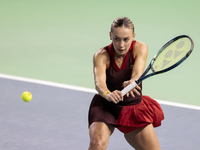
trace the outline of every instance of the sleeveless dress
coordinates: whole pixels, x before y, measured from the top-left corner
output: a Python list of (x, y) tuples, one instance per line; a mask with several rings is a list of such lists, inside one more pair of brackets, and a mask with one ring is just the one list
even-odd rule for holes
[[(94, 122), (102, 122), (113, 125), (113, 126), (118, 128), (121, 132), (126, 133), (130, 132), (137, 129), (142, 128), (152, 123), (155, 128), (161, 125), (161, 121), (164, 119), (164, 115), (162, 109), (158, 103), (153, 99), (148, 96), (142, 95), (142, 91), (139, 91), (141, 95), (135, 95), (135, 97), (129, 96), (130, 97), (124, 96), (124, 100), (116, 104), (108, 101), (98, 94), (95, 94), (90, 105), (88, 117), (89, 125), (90, 125)], [(122, 86), (124, 81), (130, 80), (135, 59), (134, 58), (134, 46), (137, 41), (133, 41), (131, 45), (129, 50), (126, 55), (121, 68), (116, 65), (114, 58), (114, 49), (113, 44), (111, 44), (103, 48), (103, 49), (107, 50), (110, 56), (110, 64), (106, 71), (106, 80), (107, 86), (110, 91), (119, 90), (121, 91), (123, 88)], [(142, 88), (142, 83), (138, 85)]]

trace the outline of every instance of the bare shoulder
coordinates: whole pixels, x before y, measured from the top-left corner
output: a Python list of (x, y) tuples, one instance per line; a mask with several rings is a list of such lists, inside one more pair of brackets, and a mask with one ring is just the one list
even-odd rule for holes
[(110, 62), (109, 57), (109, 53), (104, 49), (102, 48), (100, 49), (94, 54), (93, 59), (94, 64), (107, 64), (105, 65), (109, 64), (109, 60)]
[(136, 42), (134, 47), (135, 51), (140, 51), (147, 52), (148, 51), (148, 47), (147, 46), (144, 42), (138, 41)]
[(144, 42), (138, 41), (135, 43), (134, 50), (134, 54), (135, 58), (139, 55), (148, 55), (148, 47), (147, 46)]

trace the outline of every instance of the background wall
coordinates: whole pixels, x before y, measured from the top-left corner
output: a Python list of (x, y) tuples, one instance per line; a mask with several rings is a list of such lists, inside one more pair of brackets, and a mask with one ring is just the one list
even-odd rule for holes
[(186, 34), (193, 38), (195, 45), (194, 50), (189, 58), (179, 67), (165, 74), (153, 77), (143, 82), (144, 86), (143, 94), (149, 95), (156, 99), (196, 105), (200, 106), (200, 102), (197, 95), (200, 88), (200, 82), (198, 78), (200, 74), (198, 58), (200, 54), (199, 50), (200, 46), (199, 41), (200, 30), (199, 32), (200, 21), (199, 17), (200, 13), (199, 4), (198, 0), (182, 1), (176, 0), (160, 1), (154, 0), (150, 1), (146, 0), (128, 0), (124, 1), (118, 0), (103, 0), (99, 1), (93, 0), (76, 0), (72, 1), (62, 0), (37, 0), (31, 1), (19, 0), (17, 1), (11, 0), (0, 1), (0, 73), (50, 81), (83, 87), (94, 88), (92, 65), (92, 58), (94, 53), (100, 48), (106, 45), (110, 44), (109, 34), (110, 26), (113, 20), (118, 17), (125, 16), (129, 17), (135, 23), (136, 40), (145, 42), (149, 48), (148, 63), (162, 45), (177, 35)]

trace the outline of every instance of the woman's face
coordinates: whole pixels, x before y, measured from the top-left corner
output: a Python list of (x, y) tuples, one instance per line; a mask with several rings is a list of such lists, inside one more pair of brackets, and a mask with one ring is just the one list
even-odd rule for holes
[(110, 32), (110, 38), (113, 42), (113, 44), (115, 51), (117, 54), (118, 55), (126, 55), (126, 54), (128, 51), (131, 45), (131, 44), (135, 37), (135, 32), (133, 35), (133, 30), (125, 27), (123, 26), (121, 27), (113, 28), (113, 30), (114, 31)]

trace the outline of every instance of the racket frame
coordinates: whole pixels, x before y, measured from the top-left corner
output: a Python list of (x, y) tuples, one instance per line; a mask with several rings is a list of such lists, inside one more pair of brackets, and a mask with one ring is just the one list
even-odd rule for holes
[[(149, 77), (153, 76), (157, 74), (163, 73), (171, 70), (176, 67), (180, 64), (185, 60), (186, 60), (193, 50), (194, 46), (194, 43), (192, 39), (187, 35), (181, 35), (179, 36), (178, 36), (172, 39), (166, 43), (166, 44), (162, 46), (155, 56), (154, 56), (149, 65), (144, 72), (140, 77), (139, 79), (134, 81), (126, 87), (121, 91), (123, 94), (124, 95), (128, 93), (127, 91), (128, 91), (127, 89), (131, 90), (132, 89), (136, 86), (142, 81)], [(154, 71), (154, 68), (153, 70), (152, 66), (159, 55), (165, 48), (175, 41), (176, 41), (181, 38), (185, 38), (184, 37), (188, 38), (191, 42), (191, 46), (189, 51), (187, 52), (185, 56), (173, 65), (165, 69), (158, 71)], [(149, 71), (151, 68), (152, 72), (153, 73), (149, 73), (151, 74), (146, 75)]]
[[(178, 36), (174, 38), (161, 47), (160, 49), (155, 56), (154, 56), (149, 65), (145, 71), (137, 81), (136, 79), (136, 83), (139, 83), (145, 79), (151, 76), (165, 72), (166, 72), (176, 67), (180, 64), (185, 60), (186, 60), (191, 53), (194, 47), (194, 43), (192, 39), (187, 35), (182, 35)], [(154, 63), (154, 62), (162, 51), (169, 45), (175, 41), (176, 41), (181, 38), (185, 38), (184, 37), (188, 38), (191, 42), (191, 46), (189, 51), (187, 52), (185, 56), (173, 65), (165, 69), (158, 71), (154, 71), (154, 68), (153, 70), (152, 66)], [(147, 75), (146, 75), (150, 69), (151, 69), (153, 73), (151, 73)]]

